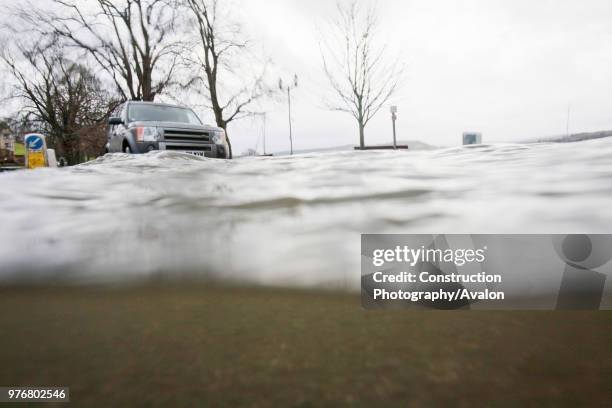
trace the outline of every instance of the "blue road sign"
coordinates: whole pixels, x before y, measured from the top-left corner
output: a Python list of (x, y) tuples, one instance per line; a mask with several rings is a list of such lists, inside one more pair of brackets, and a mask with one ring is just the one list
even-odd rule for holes
[(25, 136), (25, 144), (27, 149), (31, 151), (42, 151), (44, 147), (44, 140), (42, 135), (34, 134), (30, 134)]

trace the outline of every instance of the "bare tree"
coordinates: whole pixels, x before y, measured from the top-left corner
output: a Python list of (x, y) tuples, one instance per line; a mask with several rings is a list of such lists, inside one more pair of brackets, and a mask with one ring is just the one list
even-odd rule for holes
[[(99, 129), (104, 126), (104, 120), (118, 103), (103, 87), (100, 81), (84, 66), (72, 62), (65, 58), (62, 48), (52, 45), (42, 45), (38, 43), (26, 49), (23, 43), (17, 47), (19, 55), (15, 57), (5, 50), (0, 58), (15, 82), (15, 91), (12, 96), (22, 99), (25, 103), (22, 109), (22, 115), (38, 123), (40, 128), (48, 133), (50, 145), (72, 165), (81, 161), (83, 152), (92, 153), (90, 147), (96, 145), (84, 146), (81, 139), (83, 135), (98, 135), (97, 139), (101, 139)], [(102, 140), (97, 140), (98, 146)]]
[(348, 3), (337, 3), (337, 18), (331, 22), (331, 34), (327, 33), (325, 37), (320, 43), (323, 68), (337, 98), (337, 102), (330, 104), (330, 109), (349, 113), (357, 120), (359, 130), (360, 148), (365, 148), (365, 128), (369, 122), (391, 97), (397, 89), (405, 68), (399, 62), (386, 59), (386, 47), (377, 47), (375, 40), (377, 25), (377, 16), (374, 8), (364, 9), (354, 0)]
[(50, 12), (51, 7), (35, 8), (28, 4), (16, 12), (17, 17), (28, 25), (28, 29), (35, 30), (48, 37), (53, 36), (71, 46), (84, 51), (108, 74), (124, 99), (151, 101), (172, 82), (177, 64), (180, 42), (177, 38), (175, 27), (177, 16), (176, 0), (51, 0), (58, 13)]
[[(254, 113), (248, 109), (264, 96), (272, 92), (270, 87), (265, 84), (266, 64), (262, 66), (260, 71), (256, 73), (251, 81), (244, 81), (249, 75), (244, 73), (238, 74), (237, 70), (243, 65), (249, 65), (244, 61), (250, 52), (249, 41), (240, 37), (240, 25), (231, 22), (231, 17), (221, 14), (218, 0), (185, 0), (186, 5), (196, 26), (198, 34), (196, 51), (191, 59), (200, 68), (185, 87), (200, 83), (203, 87), (204, 93), (209, 102), (215, 117), (216, 124), (225, 130), (231, 159), (232, 155), (231, 143), (226, 131), (229, 123)], [(241, 83), (239, 87), (232, 87), (228, 82)]]

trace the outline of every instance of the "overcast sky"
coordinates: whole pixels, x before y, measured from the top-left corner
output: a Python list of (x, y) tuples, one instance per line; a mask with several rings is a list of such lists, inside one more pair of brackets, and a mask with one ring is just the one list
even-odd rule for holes
[[(406, 79), (391, 103), (399, 107), (398, 135), (400, 139), (414, 139), (436, 145), (455, 145), (460, 143), (462, 132), (469, 130), (482, 132), (486, 141), (514, 141), (566, 133), (567, 107), (571, 105), (570, 132), (612, 130), (612, 0), (379, 0), (378, 5), (380, 22), (379, 39), (389, 45), (389, 52), (401, 55), (407, 67)], [(356, 122), (346, 114), (326, 111), (324, 102), (325, 80), (321, 67), (317, 36), (336, 6), (329, 0), (235, 0), (246, 31), (272, 58), (276, 71), (283, 72), (287, 79), (297, 72), (301, 84), (293, 95), (293, 115), (294, 145), (296, 149), (359, 143)], [(287, 106), (281, 101), (267, 106), (267, 150), (276, 151), (288, 149)], [(261, 118), (247, 119), (229, 129), (238, 153), (256, 146), (263, 130)], [(388, 142), (392, 138), (390, 116), (386, 106), (366, 128), (366, 143)], [(200, 112), (208, 122), (213, 122), (211, 114)]]
[[(399, 107), (398, 133), (401, 139), (416, 139), (438, 145), (457, 145), (464, 130), (482, 131), (485, 141), (510, 141), (565, 133), (568, 105), (571, 105), (570, 132), (612, 129), (612, 1), (605, 0), (380, 0), (378, 4), (381, 26), (380, 37), (402, 55), (408, 69), (406, 81), (392, 102)], [(261, 39), (277, 64), (288, 72), (296, 71), (301, 79), (301, 88), (295, 93), (294, 126), (297, 147), (357, 143), (356, 125), (342, 113), (326, 112), (321, 99), (321, 85), (325, 79), (321, 71), (316, 32), (334, 8), (333, 2), (326, 0), (246, 0), (251, 28)], [(270, 115), (268, 130), (269, 143), (277, 149), (286, 146), (286, 107), (278, 106)], [(366, 129), (366, 142), (388, 142), (391, 137), (390, 116), (386, 107)], [(244, 134), (243, 139), (255, 139), (250, 135)]]

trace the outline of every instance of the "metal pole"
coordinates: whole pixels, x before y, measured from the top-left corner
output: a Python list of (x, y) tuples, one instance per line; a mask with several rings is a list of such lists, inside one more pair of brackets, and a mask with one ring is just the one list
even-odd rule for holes
[(567, 116), (566, 129), (566, 133), (568, 140), (570, 135), (569, 133), (570, 121), (570, 117), (571, 105), (568, 105)]
[(266, 114), (264, 111), (263, 118), (263, 154), (266, 155)]
[(393, 129), (393, 148), (396, 149), (397, 149), (396, 132), (396, 117), (395, 112), (392, 117)]
[(396, 127), (397, 112), (398, 112), (397, 106), (391, 106), (390, 109), (392, 119), (393, 135), (393, 149), (396, 150), (397, 148)]
[(291, 86), (287, 86), (288, 98), (288, 103), (289, 113), (288, 111), (289, 117), (289, 127), (290, 147), (290, 154), (293, 155), (293, 151), (292, 132), (291, 113), (291, 96), (290, 89), (291, 91)]

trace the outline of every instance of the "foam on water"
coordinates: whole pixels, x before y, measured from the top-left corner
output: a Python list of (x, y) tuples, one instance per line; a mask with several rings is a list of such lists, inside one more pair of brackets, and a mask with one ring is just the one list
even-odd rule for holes
[(113, 154), (73, 168), (0, 173), (0, 282), (28, 279), (50, 282), (105, 282), (128, 281), (160, 277), (209, 276), (236, 281), (280, 285), (298, 285), (355, 288), (359, 283), (360, 233), (611, 233), (612, 224), (612, 138), (570, 144), (488, 145), (427, 151), (382, 151), (312, 154), (289, 157), (244, 158), (232, 161), (205, 159), (174, 152), (158, 152), (137, 156)]

